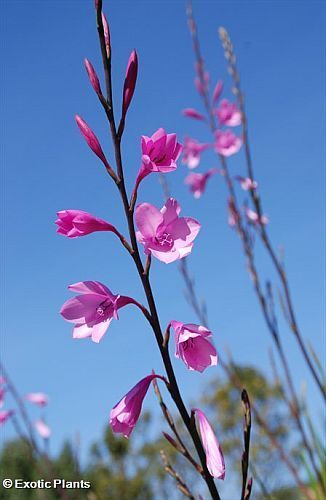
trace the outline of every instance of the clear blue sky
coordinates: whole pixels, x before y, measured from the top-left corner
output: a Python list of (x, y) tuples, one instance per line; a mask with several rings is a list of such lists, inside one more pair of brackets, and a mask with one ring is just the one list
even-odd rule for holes
[[(117, 193), (101, 164), (85, 145), (73, 119), (75, 113), (81, 114), (96, 132), (109, 159), (113, 157), (104, 116), (85, 74), (82, 58), (88, 57), (101, 75), (101, 68), (92, 1), (2, 1), (2, 47), (3, 83), (2, 112), (4, 148), (2, 154), (4, 182), (4, 260), (5, 281), (2, 289), (5, 312), (2, 337), (2, 351), (7, 367), (21, 392), (44, 391), (50, 395), (48, 421), (53, 430), (51, 449), (55, 452), (62, 441), (80, 431), (83, 451), (101, 434), (111, 408), (132, 385), (152, 370), (161, 371), (161, 364), (153, 336), (148, 326), (135, 308), (121, 310), (120, 322), (113, 322), (101, 344), (71, 339), (72, 328), (57, 314), (62, 304), (71, 295), (66, 288), (69, 283), (91, 279), (102, 281), (114, 291), (144, 300), (132, 263), (112, 235), (103, 233), (71, 241), (56, 234), (54, 223), (56, 210), (79, 207), (114, 223), (122, 232), (126, 229)], [(209, 2), (194, 2), (203, 52), (213, 79), (224, 78), (229, 97), (229, 81), (217, 34), (217, 26), (224, 25), (233, 38), (246, 97), (255, 169), (274, 242), (285, 247), (287, 267), (300, 323), (305, 336), (322, 354), (324, 254), (325, 244), (322, 234), (324, 199), (324, 89), (322, 2), (301, 1)], [(128, 2), (109, 1), (104, 4), (112, 30), (114, 94), (119, 109), (126, 63), (132, 48), (138, 49), (139, 75), (136, 92), (128, 117), (123, 146), (126, 177), (130, 189), (139, 167), (141, 134), (151, 135), (159, 126), (177, 132), (180, 139), (189, 134), (203, 141), (208, 137), (203, 124), (188, 121), (179, 113), (184, 107), (201, 106), (193, 84), (193, 57), (183, 1)], [(196, 279), (200, 295), (207, 299), (209, 316), (218, 349), (230, 348), (236, 361), (253, 364), (269, 372), (267, 351), (270, 341), (248, 279), (238, 240), (226, 224), (225, 191), (221, 179), (216, 176), (201, 201), (192, 199), (183, 183), (186, 168), (180, 165), (178, 172), (168, 175), (175, 197), (181, 201), (183, 214), (195, 217), (204, 224), (189, 262)], [(152, 280), (163, 326), (172, 318), (191, 323), (197, 320), (182, 296), (183, 285), (175, 263), (167, 266), (155, 260), (152, 269)], [(284, 341), (289, 349), (298, 387), (306, 379), (315, 418), (320, 418), (320, 402), (287, 329), (283, 328)], [(204, 383), (215, 374), (212, 368), (203, 375), (187, 371), (177, 359), (174, 365), (186, 400), (194, 398)], [(156, 176), (144, 180), (139, 199), (160, 205), (162, 197)], [(229, 161), (234, 174), (244, 173), (243, 155)], [(216, 159), (207, 152), (200, 169), (216, 167)], [(150, 409), (157, 404), (150, 392), (144, 406)], [(260, 261), (268, 277), (267, 260)], [(13, 434), (9, 424), (4, 433), (8, 437)]]

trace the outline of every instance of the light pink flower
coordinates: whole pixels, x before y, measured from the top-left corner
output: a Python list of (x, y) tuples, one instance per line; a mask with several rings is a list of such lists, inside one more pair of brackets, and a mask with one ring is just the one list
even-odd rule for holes
[(245, 207), (244, 210), (247, 217), (248, 221), (256, 225), (265, 225), (269, 223), (269, 220), (267, 216), (263, 214), (261, 217), (254, 211), (251, 209), (247, 207)]
[(185, 179), (185, 183), (189, 186), (190, 190), (194, 195), (195, 198), (200, 198), (204, 192), (206, 187), (206, 184), (209, 178), (213, 176), (219, 170), (215, 169), (211, 169), (205, 173), (197, 173), (191, 172)]
[(113, 318), (118, 320), (118, 309), (130, 303), (136, 303), (132, 298), (113, 294), (106, 286), (99, 282), (95, 281), (86, 281), (74, 284), (67, 287), (72, 291), (79, 292), (80, 294), (64, 303), (60, 311), (61, 315), (68, 321), (74, 323), (73, 338), (82, 338), (91, 337), (93, 341), (99, 343), (109, 326)]
[(93, 88), (98, 95), (102, 94), (102, 93), (99, 80), (94, 68), (88, 59), (85, 59), (84, 62), (85, 67), (91, 84)]
[(215, 348), (208, 339), (212, 337), (212, 332), (203, 326), (192, 324), (186, 324), (173, 320), (170, 324), (174, 330), (175, 334), (175, 341), (176, 349), (175, 356), (183, 361), (186, 365), (188, 369), (202, 372), (209, 366), (217, 365), (217, 353)]
[(156, 378), (159, 378), (165, 381), (164, 377), (154, 374), (147, 376), (138, 382), (113, 408), (110, 413), (110, 424), (113, 432), (122, 434), (128, 438), (133, 430), (138, 420), (142, 408), (142, 404), (152, 380)]
[(38, 420), (33, 423), (40, 436), (44, 439), (49, 439), (49, 438), (51, 434), (51, 430), (47, 424), (41, 419)]
[(206, 455), (206, 464), (209, 471), (212, 476), (223, 480), (225, 477), (225, 464), (223, 454), (220, 446), (212, 428), (209, 422), (204, 414), (201, 410), (197, 409), (193, 409), (192, 412), (196, 414), (197, 413), (201, 438)]
[(210, 147), (210, 144), (206, 143), (201, 143), (196, 140), (186, 136), (183, 147), (183, 151), (182, 163), (187, 165), (188, 167), (192, 169), (197, 167), (200, 161), (200, 157), (201, 153)]
[(138, 69), (138, 61), (137, 54), (135, 50), (133, 50), (130, 56), (128, 61), (123, 91), (122, 114), (123, 118), (125, 116), (131, 102), (134, 92), (136, 84)]
[(242, 140), (238, 137), (230, 130), (226, 130), (224, 131), (218, 130), (215, 135), (216, 139), (215, 145), (215, 149), (220, 155), (225, 156), (230, 156), (238, 152), (242, 144)]
[(142, 156), (142, 164), (137, 177), (136, 183), (136, 187), (139, 185), (140, 181), (148, 175), (153, 172), (167, 173), (176, 169), (177, 165), (176, 163), (182, 151), (182, 146), (177, 141), (176, 133), (167, 134), (163, 128), (159, 128), (151, 137), (142, 136), (141, 140)]
[(247, 177), (247, 178), (240, 176), (236, 176), (235, 179), (239, 181), (241, 188), (245, 191), (254, 190), (258, 187), (258, 183), (255, 181)]
[(161, 210), (148, 203), (143, 203), (137, 206), (135, 213), (135, 218), (139, 231), (136, 233), (137, 239), (145, 248), (145, 255), (150, 253), (163, 262), (169, 263), (182, 258), (190, 253), (193, 246), (193, 242), (197, 235), (201, 226), (195, 219), (187, 217), (179, 217), (181, 207), (175, 199), (169, 198)]
[(14, 410), (2, 410), (4, 411), (0, 411), (0, 425), (4, 424), (14, 413)]
[(106, 48), (106, 53), (108, 58), (110, 58), (111, 49), (110, 44), (110, 33), (109, 26), (105, 15), (102, 11), (102, 16), (101, 14), (102, 20), (103, 28), (105, 44)]
[(213, 92), (213, 103), (215, 103), (218, 101), (223, 90), (223, 81), (219, 80), (216, 84), (216, 85)]
[(205, 120), (205, 117), (196, 110), (192, 108), (187, 108), (182, 111), (184, 116), (198, 120)]
[(216, 109), (215, 112), (218, 118), (220, 125), (224, 125), (233, 127), (241, 124), (241, 113), (236, 104), (230, 102), (226, 99), (223, 99), (220, 104), (219, 108)]
[(115, 227), (105, 221), (94, 216), (85, 211), (69, 209), (70, 210), (64, 210), (57, 212), (58, 219), (54, 222), (58, 227), (57, 232), (70, 238), (84, 236), (96, 231), (109, 231), (113, 232), (119, 236), (119, 234)]
[(30, 393), (26, 394), (25, 398), (29, 401), (39, 406), (43, 407), (47, 405), (49, 400), (47, 395), (44, 393), (38, 392), (40, 393)]
[(106, 167), (110, 166), (109, 165), (104, 154), (100, 144), (96, 136), (84, 120), (78, 115), (76, 114), (75, 119), (79, 129), (91, 150), (99, 157)]

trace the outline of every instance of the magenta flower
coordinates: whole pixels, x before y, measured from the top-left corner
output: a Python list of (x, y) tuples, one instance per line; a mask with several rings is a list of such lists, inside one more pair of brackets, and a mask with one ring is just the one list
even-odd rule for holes
[(151, 254), (163, 262), (170, 263), (187, 255), (191, 252), (193, 246), (193, 242), (197, 235), (201, 226), (195, 219), (188, 217), (179, 217), (181, 207), (175, 199), (169, 198), (161, 210), (148, 203), (143, 203), (137, 206), (135, 213), (135, 218), (139, 231), (136, 233), (137, 239), (145, 248), (145, 254)]
[(205, 119), (204, 115), (200, 114), (198, 111), (193, 108), (187, 108), (182, 111), (182, 112), (184, 116), (198, 120), (205, 120)]
[(2, 410), (4, 411), (0, 411), (0, 425), (4, 424), (14, 413), (14, 410)]
[(258, 183), (255, 181), (247, 177), (248, 178), (245, 178), (241, 176), (236, 176), (235, 179), (239, 181), (241, 188), (245, 191), (254, 190), (258, 187)]
[(138, 61), (137, 54), (135, 50), (133, 50), (130, 56), (128, 61), (125, 79), (123, 91), (122, 114), (123, 118), (126, 114), (132, 99), (134, 92), (136, 84), (138, 69)]
[(87, 281), (74, 284), (67, 287), (72, 291), (81, 293), (73, 298), (66, 301), (61, 308), (60, 313), (66, 320), (75, 324), (73, 332), (73, 338), (82, 338), (91, 337), (93, 341), (99, 343), (109, 326), (113, 318), (118, 320), (118, 309), (128, 304), (132, 303), (139, 305), (133, 298), (113, 294), (106, 286), (99, 282), (95, 281)]
[(76, 115), (75, 118), (77, 124), (83, 136), (91, 150), (99, 157), (106, 167), (109, 166), (97, 137), (84, 120), (78, 115)]
[(88, 59), (85, 59), (84, 62), (85, 67), (91, 84), (93, 88), (98, 95), (101, 95), (102, 93), (99, 80), (94, 68)]
[(213, 103), (216, 103), (219, 99), (223, 90), (223, 81), (219, 80), (216, 84), (216, 85), (213, 92)]
[(267, 216), (263, 214), (261, 217), (254, 211), (251, 209), (247, 207), (244, 208), (245, 212), (245, 213), (249, 222), (256, 225), (265, 225), (269, 223), (269, 220)]
[(225, 464), (223, 454), (220, 446), (212, 428), (209, 422), (206, 417), (202, 411), (196, 408), (192, 410), (192, 413), (197, 413), (198, 417), (199, 427), (201, 438), (206, 455), (206, 464), (209, 471), (212, 476), (223, 480), (225, 477)]
[(35, 421), (34, 425), (40, 436), (44, 439), (49, 439), (49, 438), (51, 434), (51, 430), (45, 422), (41, 419), (40, 419), (36, 421)]
[(194, 195), (195, 198), (200, 198), (204, 192), (206, 187), (206, 184), (209, 178), (213, 176), (219, 170), (215, 169), (211, 169), (205, 173), (197, 173), (191, 172), (185, 179), (185, 183), (189, 186), (190, 190)]
[(218, 130), (215, 135), (216, 139), (215, 145), (215, 149), (220, 155), (225, 156), (230, 156), (238, 152), (242, 144), (242, 140), (238, 137), (230, 130), (226, 130), (224, 131)]
[(47, 395), (43, 393), (28, 393), (25, 397), (27, 400), (39, 406), (43, 407), (47, 405), (49, 400)]
[(111, 51), (110, 42), (110, 32), (109, 27), (105, 14), (102, 12), (101, 16), (102, 18), (103, 29), (104, 35), (105, 44), (107, 57), (110, 58)]
[(101, 219), (95, 217), (87, 212), (80, 210), (62, 210), (62, 211), (57, 212), (58, 219), (54, 222), (58, 227), (57, 232), (70, 238), (73, 238), (87, 235), (93, 232), (100, 231), (112, 231), (120, 237), (121, 236), (114, 226)]
[(186, 136), (183, 147), (183, 152), (182, 163), (187, 165), (191, 169), (196, 168), (200, 161), (200, 157), (201, 153), (210, 147), (210, 144), (205, 143), (201, 143), (196, 140)]
[(178, 168), (176, 162), (181, 154), (182, 146), (177, 141), (176, 133), (167, 134), (163, 128), (159, 128), (151, 137), (142, 136), (141, 140), (142, 156), (142, 164), (137, 177), (136, 184), (136, 188), (137, 188), (142, 179), (153, 172), (168, 173)]
[(129, 437), (137, 422), (142, 408), (142, 404), (151, 383), (155, 378), (159, 378), (164, 381), (165, 381), (164, 377), (154, 374), (147, 376), (138, 382), (113, 408), (110, 413), (110, 424), (113, 432), (122, 434), (127, 438)]
[(219, 108), (216, 109), (215, 112), (218, 118), (220, 125), (224, 125), (233, 127), (241, 124), (241, 113), (236, 104), (230, 102), (226, 99), (223, 99), (220, 104)]
[(212, 332), (203, 326), (192, 324), (186, 324), (173, 320), (170, 324), (174, 330), (175, 334), (175, 341), (176, 349), (175, 356), (183, 361), (189, 370), (194, 370), (202, 372), (209, 366), (213, 366), (217, 365), (217, 353), (215, 348), (208, 339), (212, 337)]

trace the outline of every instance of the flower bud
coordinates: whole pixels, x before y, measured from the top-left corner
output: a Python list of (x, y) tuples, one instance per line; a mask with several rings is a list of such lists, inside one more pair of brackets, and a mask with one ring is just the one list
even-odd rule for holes
[(107, 57), (110, 58), (111, 51), (110, 38), (110, 33), (109, 26), (105, 15), (102, 11), (102, 21), (104, 33), (105, 42)]
[(87, 73), (91, 84), (93, 88), (98, 95), (101, 94), (102, 94), (100, 85), (98, 77), (92, 65), (88, 59), (85, 59), (84, 62)]
[(135, 50), (133, 50), (129, 58), (126, 73), (123, 92), (122, 114), (123, 118), (125, 116), (131, 102), (134, 92), (136, 84), (138, 68), (138, 61), (137, 54)]
[(95, 134), (94, 133), (83, 119), (78, 115), (76, 115), (75, 118), (77, 124), (90, 149), (97, 155), (107, 167), (108, 163), (106, 159), (100, 144)]

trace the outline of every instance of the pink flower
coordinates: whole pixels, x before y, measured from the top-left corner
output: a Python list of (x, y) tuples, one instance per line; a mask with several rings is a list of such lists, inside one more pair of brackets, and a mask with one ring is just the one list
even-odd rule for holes
[[(210, 76), (208, 72), (204, 70), (203, 77), (204, 82), (201, 81), (200, 77), (196, 77), (194, 81), (196, 89), (197, 89), (198, 93), (202, 96), (208, 91), (209, 87), (209, 82)], [(197, 72), (200, 74), (200, 71)]]
[(101, 13), (103, 27), (104, 37), (106, 49), (106, 53), (108, 58), (110, 58), (111, 49), (110, 44), (110, 33), (109, 26), (105, 15), (102, 11), (102, 15)]
[(209, 366), (217, 365), (217, 353), (215, 348), (207, 338), (213, 337), (211, 331), (206, 328), (205, 327), (193, 324), (186, 324), (173, 320), (170, 324), (174, 330), (175, 334), (175, 339), (176, 349), (175, 356), (183, 361), (190, 370), (194, 370), (202, 372)]
[(262, 215), (260, 218), (259, 216), (256, 212), (251, 209), (247, 207), (245, 207), (244, 210), (248, 220), (250, 222), (257, 225), (265, 225), (269, 223), (269, 220), (267, 216), (266, 215)]
[(129, 58), (126, 73), (123, 92), (122, 115), (125, 116), (131, 102), (134, 92), (136, 84), (138, 69), (138, 61), (137, 54), (135, 50), (133, 50)]
[(95, 217), (87, 212), (80, 210), (62, 210), (62, 211), (57, 212), (58, 219), (54, 222), (58, 227), (57, 232), (70, 238), (76, 238), (74, 237), (84, 236), (96, 231), (111, 231), (119, 236), (118, 231), (112, 225), (101, 219)]
[(4, 377), (0, 375), (0, 385), (2, 385), (6, 384), (6, 380), (5, 377)]
[(136, 182), (136, 187), (139, 185), (140, 181), (152, 172), (166, 173), (175, 170), (177, 166), (176, 162), (181, 154), (182, 146), (177, 141), (176, 133), (167, 134), (163, 128), (159, 128), (151, 137), (142, 136), (141, 140), (142, 154), (142, 163)]
[(118, 309), (130, 303), (136, 303), (132, 298), (113, 294), (106, 286), (99, 282), (95, 281), (86, 281), (73, 284), (68, 287), (71, 291), (80, 292), (80, 295), (66, 301), (61, 308), (60, 313), (66, 320), (75, 324), (73, 332), (73, 338), (82, 338), (91, 337), (93, 341), (99, 343), (109, 326), (113, 318), (118, 319)]
[(183, 147), (183, 154), (182, 163), (187, 165), (190, 169), (197, 167), (200, 161), (200, 154), (204, 151), (210, 147), (210, 145), (206, 143), (201, 143), (196, 140), (186, 136)]
[(0, 408), (2, 408), (4, 404), (5, 389), (1, 387), (0, 388)]
[(48, 397), (46, 394), (42, 393), (29, 393), (25, 396), (27, 400), (39, 406), (43, 407), (47, 405), (48, 403)]
[(108, 167), (108, 163), (106, 159), (100, 144), (96, 136), (84, 120), (78, 115), (76, 115), (75, 118), (77, 124), (83, 136), (91, 150), (99, 157), (106, 167)]
[(230, 198), (228, 201), (228, 222), (231, 227), (236, 227), (239, 221), (239, 215), (237, 211), (233, 200)]
[(114, 433), (121, 433), (127, 438), (129, 437), (137, 422), (142, 408), (142, 404), (152, 380), (156, 378), (159, 378), (165, 381), (164, 377), (154, 374), (147, 376), (138, 382), (113, 408), (110, 413), (110, 424)]
[(218, 118), (220, 124), (233, 127), (241, 124), (241, 113), (235, 103), (230, 103), (227, 99), (223, 99), (220, 104), (219, 108), (216, 109), (215, 112)]
[(47, 439), (50, 437), (51, 433), (51, 431), (47, 424), (41, 419), (40, 419), (36, 421), (35, 421), (34, 425), (39, 434), (43, 439)]
[(14, 413), (14, 410), (2, 410), (4, 411), (0, 411), (0, 425), (4, 424)]
[(187, 217), (179, 217), (181, 207), (175, 199), (169, 198), (161, 210), (148, 203), (143, 203), (137, 206), (135, 213), (135, 219), (139, 230), (136, 234), (138, 241), (145, 246), (145, 255), (150, 253), (163, 262), (169, 263), (182, 258), (190, 253), (193, 246), (193, 242), (197, 235), (201, 226), (195, 219)]
[(215, 135), (216, 139), (215, 145), (215, 149), (220, 155), (225, 156), (230, 156), (238, 152), (242, 144), (242, 140), (238, 137), (230, 130), (226, 130), (224, 131), (218, 130)]
[(236, 176), (235, 179), (239, 181), (241, 188), (245, 191), (254, 190), (258, 187), (258, 183), (255, 181), (247, 177), (247, 178), (242, 177), (240, 176)]
[(216, 103), (220, 97), (221, 94), (223, 89), (223, 82), (220, 80), (219, 80), (216, 85), (213, 92), (213, 103)]
[(100, 85), (98, 77), (94, 69), (94, 68), (88, 59), (85, 59), (84, 62), (87, 73), (91, 84), (93, 88), (98, 95), (102, 94)]
[(199, 112), (192, 108), (187, 108), (182, 111), (183, 115), (187, 117), (199, 120), (205, 120), (205, 119), (204, 115), (200, 114)]
[(209, 178), (213, 176), (217, 171), (217, 169), (211, 169), (205, 173), (201, 174), (202, 173), (191, 173), (185, 178), (185, 182), (193, 193), (195, 198), (200, 198), (204, 192), (206, 187), (206, 184)]
[(223, 454), (220, 446), (212, 428), (209, 422), (204, 414), (201, 410), (197, 409), (193, 409), (192, 412), (198, 414), (199, 428), (201, 438), (206, 455), (206, 464), (209, 471), (212, 476), (223, 480), (225, 477), (225, 464)]

